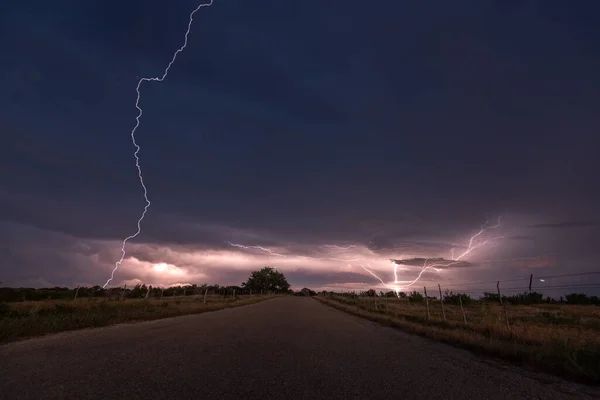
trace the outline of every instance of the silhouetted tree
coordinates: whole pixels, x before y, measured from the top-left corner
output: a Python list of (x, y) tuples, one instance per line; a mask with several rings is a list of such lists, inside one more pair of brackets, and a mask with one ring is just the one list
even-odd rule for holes
[(420, 302), (424, 301), (424, 296), (420, 293), (416, 291), (412, 291), (408, 296), (409, 301), (412, 302)]
[(314, 291), (308, 288), (304, 288), (299, 291), (295, 293), (294, 294), (298, 296), (314, 296), (318, 294)]
[(496, 293), (488, 292), (484, 292), (482, 298), (481, 296), (480, 300), (488, 302), (499, 302), (500, 300), (500, 298), (498, 294)]
[(451, 291), (447, 290), (446, 289), (443, 298), (444, 302), (450, 304), (458, 305), (461, 303), (465, 305), (471, 303), (473, 299), (468, 295), (467, 294), (455, 293)]
[(600, 305), (600, 298), (597, 296), (588, 296), (582, 293), (572, 293), (565, 296), (567, 304), (585, 305), (590, 304), (596, 305)]
[(364, 296), (369, 297), (377, 297), (377, 294), (375, 290), (373, 289), (369, 289), (363, 293)]
[(255, 293), (262, 291), (289, 291), (290, 285), (284, 275), (280, 272), (271, 267), (265, 267), (260, 270), (253, 271), (247, 281), (241, 284), (242, 288), (251, 290)]

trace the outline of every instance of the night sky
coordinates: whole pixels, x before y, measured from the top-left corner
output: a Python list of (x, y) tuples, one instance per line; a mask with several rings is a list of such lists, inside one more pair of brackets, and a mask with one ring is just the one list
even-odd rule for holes
[[(380, 2), (322, 0), (317, 2), (217, 0), (195, 14), (187, 47), (178, 56), (164, 82), (142, 83), (140, 104), (144, 111), (136, 136), (142, 171), (151, 205), (142, 224), (142, 233), (127, 244), (127, 255), (110, 285), (198, 283), (240, 284), (251, 270), (270, 264), (285, 273), (293, 287), (359, 289), (384, 286), (360, 266), (367, 267), (387, 283), (394, 284), (392, 259), (440, 257), (449, 260), (467, 249), (469, 239), (484, 224), (501, 226), (485, 231), (480, 238), (492, 240), (464, 257), (465, 263), (426, 272), (414, 287), (440, 283), (446, 287), (474, 282), (600, 271), (600, 155), (600, 29), (597, 23), (600, 5), (593, 1), (566, 2), (555, 0)], [(201, 3), (190, 0), (7, 1), (0, 8), (0, 281), (9, 286), (104, 285), (119, 258), (122, 239), (134, 233), (145, 203), (136, 168), (130, 133), (135, 124), (135, 89), (139, 78), (161, 76), (176, 50), (182, 46), (190, 12)], [(536, 286), (600, 282), (600, 275), (537, 281)], [(409, 261), (398, 270), (399, 281), (413, 281), (422, 267)], [(233, 246), (229, 243), (268, 248), (278, 255)], [(347, 252), (323, 245), (351, 246)]]

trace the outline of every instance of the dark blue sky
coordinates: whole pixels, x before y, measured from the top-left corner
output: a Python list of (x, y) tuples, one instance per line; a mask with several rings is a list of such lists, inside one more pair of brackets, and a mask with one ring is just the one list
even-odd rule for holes
[[(431, 277), (435, 282), (527, 275), (532, 267), (548, 274), (596, 269), (600, 192), (598, 145), (600, 138), (600, 32), (596, 20), (600, 7), (589, 0), (566, 5), (560, 1), (439, 1), (409, 4), (400, 2), (367, 6), (366, 2), (302, 2), (217, 0), (196, 12), (187, 48), (179, 55), (164, 83), (143, 83), (141, 105), (144, 111), (136, 137), (141, 148), (140, 161), (152, 205), (130, 250), (136, 258), (125, 262), (114, 280), (165, 283), (206, 280), (238, 283), (252, 266), (280, 261), (260, 258), (260, 253), (238, 253), (259, 258), (231, 261), (236, 251), (226, 241), (312, 255), (321, 244), (353, 244), (376, 256), (447, 256), (451, 248), (463, 248), (482, 223), (503, 216), (502, 240), (472, 253), (473, 271)], [(0, 5), (0, 136), (0, 238), (5, 243), (0, 250), (1, 282), (17, 285), (103, 283), (119, 255), (120, 240), (133, 233), (144, 202), (134, 163), (130, 132), (135, 123), (135, 88), (139, 78), (160, 76), (184, 38), (190, 12), (201, 3), (194, 1), (88, 1), (60, 0), (52, 2), (10, 0)], [(372, 281), (359, 266), (316, 265), (307, 260), (278, 265), (298, 285), (325, 285)], [(539, 256), (550, 261), (534, 266), (525, 262), (481, 264), (477, 262)], [(157, 263), (173, 265), (173, 276), (162, 276), (151, 267)]]

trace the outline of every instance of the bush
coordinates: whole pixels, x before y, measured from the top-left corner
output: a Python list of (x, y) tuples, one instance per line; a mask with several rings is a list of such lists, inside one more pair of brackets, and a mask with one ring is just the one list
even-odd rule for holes
[(411, 302), (420, 302), (424, 301), (424, 296), (420, 293), (416, 291), (412, 291), (408, 296), (408, 300)]
[(451, 291), (446, 290), (443, 297), (444, 302), (448, 304), (458, 305), (462, 303), (464, 305), (471, 303), (473, 299), (468, 295), (467, 294), (455, 293)]
[(10, 305), (6, 302), (0, 302), (0, 316), (9, 316), (11, 313), (12, 309)]

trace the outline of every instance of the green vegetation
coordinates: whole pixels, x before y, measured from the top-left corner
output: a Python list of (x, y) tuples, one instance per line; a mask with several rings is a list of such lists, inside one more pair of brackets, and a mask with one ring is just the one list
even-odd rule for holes
[(299, 291), (295, 292), (294, 293), (295, 296), (304, 296), (308, 297), (312, 296), (316, 296), (317, 294), (316, 292), (308, 288), (304, 288)]
[(233, 297), (225, 297), (218, 295), (209, 295), (204, 303), (204, 296), (171, 297), (162, 299), (137, 299), (115, 300), (95, 298), (83, 298), (75, 300), (57, 300), (31, 301), (11, 303), (0, 303), (0, 343), (20, 338), (83, 328), (107, 326), (122, 323), (147, 320), (151, 320), (190, 314), (195, 314), (251, 304), (275, 297), (275, 295), (255, 296), (246, 295)]
[(600, 384), (600, 307), (594, 306), (594, 299), (584, 295), (568, 295), (561, 301), (545, 299), (538, 293), (526, 293), (504, 298), (501, 305), (497, 295), (485, 294), (482, 299), (476, 300), (464, 294), (445, 292), (443, 306), (439, 299), (431, 298), (427, 300), (417, 292), (398, 297), (370, 296), (370, 292), (342, 295), (323, 291), (318, 299), (325, 303), (350, 313), (399, 328), (403, 330), (486, 354), (503, 358), (529, 367), (587, 383)]
[(268, 267), (252, 272), (248, 280), (241, 286), (197, 285), (178, 286), (166, 288), (156, 288), (137, 285), (132, 288), (114, 288), (104, 289), (99, 286), (72, 288), (61, 287), (37, 289), (33, 288), (0, 288), (0, 342), (6, 342), (20, 338), (82, 328), (106, 326), (121, 323), (164, 318), (190, 314), (194, 314), (251, 304), (281, 295), (290, 293), (288, 284), (284, 275)]
[(45, 288), (14, 288), (6, 287), (0, 288), (0, 302), (40, 301), (45, 300), (69, 300), (85, 298), (127, 299), (154, 298), (182, 297), (189, 296), (202, 295), (205, 293), (223, 296), (229, 296), (247, 294), (252, 294), (250, 290), (245, 290), (239, 286), (199, 285), (174, 286), (166, 288), (153, 287), (144, 285), (137, 285), (131, 288), (125, 287), (116, 287), (105, 289), (99, 286), (74, 288), (61, 287)]
[(243, 289), (248, 289), (255, 293), (268, 291), (275, 292), (289, 291), (290, 285), (283, 274), (271, 267), (265, 267), (260, 270), (252, 272), (248, 280), (241, 285)]

